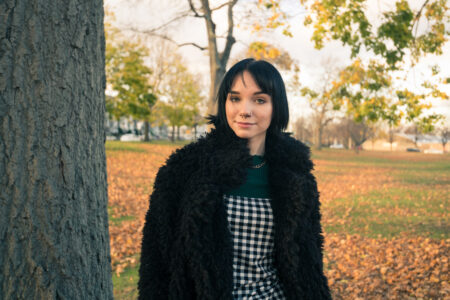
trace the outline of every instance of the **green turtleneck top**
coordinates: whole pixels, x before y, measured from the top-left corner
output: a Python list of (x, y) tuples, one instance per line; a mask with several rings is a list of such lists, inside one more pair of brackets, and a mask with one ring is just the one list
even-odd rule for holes
[[(267, 163), (259, 168), (247, 168), (247, 177), (245, 182), (240, 186), (234, 189), (230, 190), (226, 192), (227, 195), (236, 196), (258, 198), (269, 198), (268, 173), (268, 167)], [(259, 155), (252, 155), (252, 166), (258, 165), (264, 161), (264, 157)]]

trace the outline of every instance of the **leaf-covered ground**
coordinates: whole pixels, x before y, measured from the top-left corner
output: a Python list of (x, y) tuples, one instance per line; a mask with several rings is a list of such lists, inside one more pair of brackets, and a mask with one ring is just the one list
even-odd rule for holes
[[(313, 153), (315, 172), (321, 196), (322, 223), (325, 234), (325, 244), (324, 261), (327, 275), (334, 299), (450, 299), (449, 273), (450, 229), (448, 207), (450, 196), (450, 155), (427, 155), (419, 153), (362, 152), (358, 154), (348, 151), (327, 149)], [(160, 166), (178, 146), (132, 143), (107, 142), (107, 158), (111, 251), (116, 299), (132, 299), (136, 297), (137, 272), (142, 228), (155, 176)]]

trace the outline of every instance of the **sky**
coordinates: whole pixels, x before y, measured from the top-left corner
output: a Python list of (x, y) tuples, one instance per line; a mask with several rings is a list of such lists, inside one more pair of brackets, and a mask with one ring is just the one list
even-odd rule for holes
[[(241, 18), (239, 25), (234, 31), (237, 42), (233, 47), (231, 54), (231, 60), (244, 51), (250, 42), (256, 40), (262, 40), (267, 41), (287, 51), (298, 63), (300, 67), (300, 79), (303, 85), (311, 87), (319, 87), (324, 72), (328, 72), (332, 67), (329, 62), (336, 67), (342, 67), (347, 65), (351, 62), (348, 48), (341, 46), (340, 42), (335, 41), (327, 42), (321, 50), (315, 49), (313, 44), (310, 40), (313, 30), (303, 25), (303, 21), (306, 11), (298, 4), (299, 0), (284, 0), (282, 8), (291, 15), (290, 24), (293, 38), (285, 36), (278, 30), (267, 32), (260, 36), (245, 28), (245, 23), (249, 22), (248, 18)], [(186, 0), (170, 0), (166, 1), (144, 0), (104, 0), (105, 6), (114, 12), (116, 19), (116, 25), (120, 28), (131, 28), (150, 29), (168, 21), (181, 12), (187, 9)], [(450, 45), (448, 41), (443, 48), (444, 54), (440, 56), (430, 55), (422, 59), (420, 64), (412, 69), (408, 70), (406, 82), (398, 82), (411, 90), (419, 92), (421, 82), (431, 74), (427, 65), (436, 64), (440, 66), (442, 76), (450, 77), (450, 68), (446, 67), (450, 62)], [(166, 30), (177, 43), (194, 42), (203, 46), (207, 46), (207, 39), (204, 19), (190, 17), (174, 23)], [(185, 58), (191, 70), (204, 76), (206, 83), (209, 79), (209, 59), (206, 52), (192, 46), (183, 46), (179, 51)], [(300, 96), (289, 93), (288, 95), (291, 120), (295, 121), (299, 116), (307, 116), (311, 111), (307, 100)], [(374, 0), (368, 0), (368, 19), (376, 25), (381, 11), (388, 9), (392, 6), (392, 1)], [(433, 107), (431, 111), (446, 115), (446, 124), (450, 125), (450, 101), (433, 101)], [(221, 9), (213, 15), (217, 28), (217, 33), (225, 32), (227, 24), (226, 9)], [(259, 13), (248, 5), (249, 0), (240, 0), (234, 10), (237, 15), (243, 16), (251, 8), (253, 16)], [(410, 6), (414, 8), (419, 7), (424, 1), (410, 0)], [(448, 85), (441, 89), (450, 96), (450, 89)], [(289, 75), (280, 70), (286, 82)], [(212, 0), (211, 3), (223, 3), (223, 1)], [(426, 24), (421, 24), (419, 31), (423, 29)], [(219, 39), (219, 50), (223, 44)], [(204, 91), (206, 96), (208, 91)]]

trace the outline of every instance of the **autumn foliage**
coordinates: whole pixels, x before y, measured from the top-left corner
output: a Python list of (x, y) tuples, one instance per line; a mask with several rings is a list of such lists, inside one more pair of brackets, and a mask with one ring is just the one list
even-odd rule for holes
[[(450, 181), (450, 155), (430, 156), (414, 153), (385, 153), (381, 154), (363, 153), (356, 155), (352, 152), (327, 150), (314, 153), (315, 171), (321, 195), (322, 224), (325, 232), (325, 244), (324, 261), (327, 275), (334, 299), (450, 299), (448, 260), (450, 245), (447, 207), (450, 196), (448, 189)], [(107, 157), (110, 229), (112, 264), (114, 272), (119, 275), (125, 268), (138, 266), (142, 228), (155, 176), (159, 168), (176, 148), (175, 146), (144, 144), (123, 144), (130, 145), (123, 148), (107, 143)]]

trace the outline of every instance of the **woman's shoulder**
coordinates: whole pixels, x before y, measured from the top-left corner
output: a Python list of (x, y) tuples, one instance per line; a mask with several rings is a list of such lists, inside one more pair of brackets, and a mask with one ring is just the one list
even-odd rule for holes
[(182, 190), (182, 187), (189, 181), (193, 174), (200, 164), (199, 159), (199, 153), (197, 150), (203, 147), (202, 142), (198, 141), (196, 142), (190, 143), (180, 148), (176, 149), (173, 153), (169, 155), (165, 162), (159, 169), (156, 176), (155, 181), (155, 186), (163, 186), (175, 190)]
[(310, 155), (310, 147), (306, 145), (306, 144), (292, 136), (292, 132), (283, 132), (281, 136), (284, 141), (286, 147), (290, 148), (290, 150), (296, 152), (300, 152), (305, 155), (309, 157)]
[(281, 165), (286, 166), (290, 169), (301, 172), (310, 171), (313, 167), (313, 163), (311, 159), (311, 152), (309, 147), (302, 142), (293, 137), (291, 132), (284, 132), (272, 137), (271, 141), (268, 146), (269, 147), (268, 152), (271, 153), (272, 158), (275, 163)]
[(198, 165), (201, 158), (208, 153), (211, 149), (210, 142), (210, 138), (206, 135), (201, 137), (195, 141), (185, 145), (180, 148), (176, 149), (167, 159), (164, 167), (169, 168), (176, 168), (178, 172), (187, 171), (195, 169)]

